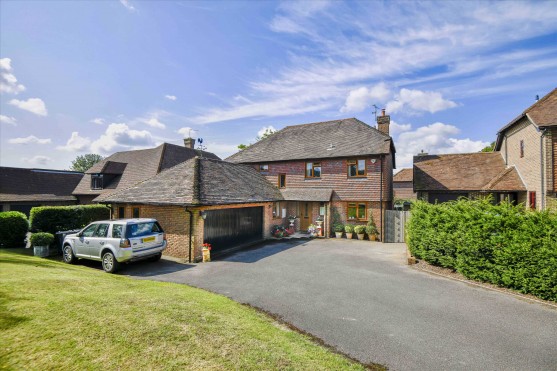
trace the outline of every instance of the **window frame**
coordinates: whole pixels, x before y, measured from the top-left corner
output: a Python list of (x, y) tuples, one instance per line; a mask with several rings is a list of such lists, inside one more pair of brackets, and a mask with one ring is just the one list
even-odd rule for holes
[(525, 147), (524, 140), (520, 140), (519, 144), (520, 150), (520, 158), (523, 158), (524, 157), (524, 153)]
[[(347, 203), (346, 214), (347, 221), (363, 221), (367, 220), (367, 206), (366, 202), (361, 202), (355, 201), (357, 202), (349, 202)], [(350, 214), (350, 209), (351, 209), (354, 208), (356, 217), (351, 219)], [(364, 213), (363, 217), (359, 217), (359, 212), (360, 206), (363, 206)]]
[[(358, 158), (357, 159), (353, 159), (347, 160), (347, 177), (350, 178), (363, 178), (367, 177), (366, 159)], [(357, 166), (356, 167), (356, 175), (350, 175), (350, 167), (353, 165)], [(362, 175), (358, 174), (359, 172), (359, 162), (363, 160), (363, 173)]]
[(281, 216), (281, 212), (280, 201), (277, 201), (273, 203), (273, 219), (282, 219)]
[[(90, 184), (91, 190), (102, 190), (104, 185), (103, 182), (103, 174), (99, 173), (95, 174), (91, 174), (91, 186)], [(100, 182), (100, 187), (99, 185)]]
[[(133, 207), (132, 210), (132, 218), (138, 218), (136, 219), (140, 218), (140, 208), (138, 207)], [(137, 211), (137, 217), (136, 214), (136, 209)]]
[[(322, 168), (320, 160), (319, 162), (306, 162), (304, 171), (306, 180), (307, 179), (320, 179), (322, 174)], [(315, 176), (315, 168), (319, 167), (319, 176)], [(311, 163), (311, 175), (308, 175), (308, 165), (310, 165)]]
[(124, 219), (125, 217), (125, 207), (123, 206), (119, 206), (117, 210), (118, 214), (118, 219)]
[(269, 172), (269, 164), (260, 164), (259, 167), (259, 172), (261, 173), (265, 173)]
[(286, 174), (282, 173), (283, 174), (278, 174), (278, 188), (286, 188)]

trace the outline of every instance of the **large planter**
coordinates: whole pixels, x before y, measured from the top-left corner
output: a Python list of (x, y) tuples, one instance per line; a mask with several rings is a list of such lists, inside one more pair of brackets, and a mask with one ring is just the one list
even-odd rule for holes
[(357, 234), (358, 240), (364, 240), (365, 236), (365, 234), (361, 233), (363, 234)]
[(342, 238), (343, 234), (343, 232), (335, 232), (335, 237), (338, 238)]
[(377, 235), (373, 234), (369, 235), (370, 242), (371, 241), (376, 241), (377, 239)]
[(204, 262), (211, 262), (210, 251), (211, 250), (203, 248), (205, 249), (202, 249), (203, 261)]
[(353, 235), (353, 233), (348, 233), (347, 231), (346, 236), (347, 239), (352, 239)]
[(34, 246), (33, 248), (34, 256), (41, 257), (48, 257), (49, 255), (49, 246)]

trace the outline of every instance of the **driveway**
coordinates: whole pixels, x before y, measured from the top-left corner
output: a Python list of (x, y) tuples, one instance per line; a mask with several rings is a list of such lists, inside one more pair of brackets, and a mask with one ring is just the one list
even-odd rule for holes
[(414, 270), (405, 264), (405, 244), (385, 244), (331, 239), (326, 240), (271, 242), (259, 248), (241, 252), (210, 264), (186, 265), (166, 261), (131, 265), (122, 272), (133, 277), (183, 283), (225, 295), (236, 301), (258, 307), (275, 314), (297, 327), (312, 334), (341, 351), (365, 363), (375, 362), (396, 370), (557, 370), (557, 309), (498, 292)]

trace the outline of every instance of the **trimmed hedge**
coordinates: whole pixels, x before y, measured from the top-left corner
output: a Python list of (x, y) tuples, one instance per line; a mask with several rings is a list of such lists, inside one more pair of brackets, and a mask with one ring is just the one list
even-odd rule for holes
[(31, 235), (30, 240), (31, 244), (33, 247), (38, 246), (50, 246), (54, 241), (54, 235), (50, 233), (44, 232), (38, 232)]
[(48, 232), (54, 234), (59, 231), (62, 231), (82, 228), (94, 221), (108, 219), (110, 218), (110, 209), (103, 205), (81, 205), (77, 206), (45, 206), (32, 208), (30, 214), (30, 228), (32, 232)]
[(8, 211), (6, 212), (0, 212), (0, 246), (5, 247), (18, 247), (25, 246), (25, 239), (29, 226), (27, 218), (25, 214), (17, 211)]
[(508, 203), (494, 205), (488, 200), (462, 200), (433, 205), (422, 201), (415, 202), (412, 208), (412, 216), (408, 224), (408, 246), (413, 255), (435, 265), (451, 268), (471, 279), (488, 282), (538, 296), (544, 299), (557, 301), (557, 214), (525, 210), (523, 205), (514, 206)]

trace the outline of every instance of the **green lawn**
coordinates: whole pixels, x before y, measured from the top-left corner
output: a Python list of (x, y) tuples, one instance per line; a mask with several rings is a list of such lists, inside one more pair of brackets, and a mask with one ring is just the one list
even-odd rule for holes
[(78, 265), (74, 266), (51, 260), (32, 257), (0, 249), (0, 369), (256, 369), (363, 369), (362, 365), (356, 363), (317, 344), (307, 336), (291, 330), (256, 310), (234, 302), (228, 298), (184, 285), (135, 280)]

